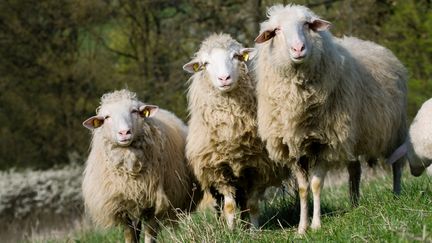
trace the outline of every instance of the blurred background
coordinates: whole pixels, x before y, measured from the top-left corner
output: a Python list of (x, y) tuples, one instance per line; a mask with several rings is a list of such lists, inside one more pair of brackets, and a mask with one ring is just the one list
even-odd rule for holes
[[(336, 36), (351, 35), (374, 41), (391, 49), (409, 69), (409, 102), (408, 111), (410, 118), (414, 116), (420, 105), (432, 95), (432, 2), (428, 0), (307, 0), (300, 1), (244, 0), (90, 0), (0, 0), (0, 170), (4, 171), (0, 180), (4, 187), (0, 191), (0, 221), (16, 216), (16, 203), (7, 202), (6, 193), (24, 194), (21, 190), (28, 190), (29, 195), (37, 195), (42, 189), (22, 189), (32, 181), (32, 185), (40, 183), (49, 195), (59, 189), (58, 195), (52, 201), (67, 203), (68, 197), (59, 192), (74, 185), (79, 193), (81, 168), (87, 155), (90, 139), (89, 132), (80, 124), (88, 117), (93, 115), (102, 94), (115, 89), (128, 88), (138, 93), (140, 99), (172, 111), (187, 121), (185, 93), (189, 76), (182, 69), (182, 65), (189, 61), (203, 39), (214, 32), (227, 32), (247, 47), (252, 47), (259, 30), (259, 23), (265, 19), (266, 8), (276, 3), (296, 3), (305, 5), (333, 24), (331, 31)], [(74, 168), (76, 180), (56, 182), (57, 187), (43, 184), (50, 180), (38, 175), (36, 179), (31, 180), (31, 170), (46, 170), (59, 168), (65, 164)], [(80, 200), (70, 191), (71, 205), (80, 209)], [(9, 182), (20, 173), (26, 175), (15, 183)], [(51, 175), (62, 179), (63, 175)]]
[[(182, 65), (189, 61), (203, 39), (213, 32), (227, 32), (246, 46), (254, 46), (253, 41), (259, 31), (259, 23), (265, 19), (266, 8), (275, 3), (288, 3), (288, 1), (241, 0), (186, 1), (178, 0), (61, 0), (32, 1), (28, 0), (1, 0), (0, 6), (0, 169), (29, 167), (43, 169), (73, 161), (82, 162), (88, 151), (89, 134), (80, 123), (94, 113), (101, 95), (108, 91), (127, 87), (138, 93), (141, 99), (173, 111), (184, 119), (187, 119), (185, 93), (188, 76), (182, 69)], [(413, 116), (421, 103), (432, 95), (432, 2), (427, 0), (363, 0), (359, 1), (341, 0), (311, 0), (307, 1), (289, 1), (309, 6), (317, 13), (333, 23), (332, 31), (335, 36), (352, 35), (377, 42), (391, 49), (409, 69), (409, 115)]]

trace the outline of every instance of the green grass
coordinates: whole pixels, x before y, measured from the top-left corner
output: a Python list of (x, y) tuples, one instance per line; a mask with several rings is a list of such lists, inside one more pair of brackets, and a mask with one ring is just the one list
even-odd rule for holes
[[(346, 186), (324, 189), (322, 201), (322, 228), (317, 231), (309, 230), (306, 235), (300, 236), (295, 233), (299, 215), (294, 196), (280, 197), (272, 202), (262, 204), (262, 217), (260, 221), (263, 229), (254, 232), (240, 227), (233, 231), (229, 231), (223, 222), (210, 211), (200, 212), (187, 216), (182, 216), (177, 227), (164, 227), (158, 238), (161, 242), (289, 242), (296, 241), (319, 242), (432, 242), (432, 178), (425, 175), (415, 178), (405, 174), (403, 191), (400, 197), (395, 197), (391, 191), (391, 178), (378, 178), (362, 184), (362, 195), (359, 208), (351, 208), (348, 197), (348, 190)], [(121, 228), (103, 232), (80, 232), (66, 241), (70, 242), (123, 242)]]

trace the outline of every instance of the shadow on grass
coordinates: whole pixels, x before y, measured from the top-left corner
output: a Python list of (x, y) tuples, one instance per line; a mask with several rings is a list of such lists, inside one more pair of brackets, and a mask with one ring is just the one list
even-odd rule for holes
[[(261, 215), (260, 220), (262, 229), (274, 230), (276, 229), (296, 227), (298, 226), (300, 215), (300, 209), (299, 200), (295, 196), (289, 195), (285, 195), (279, 198), (275, 201), (271, 203), (263, 203), (261, 210)], [(321, 202), (321, 213), (322, 217), (332, 217), (339, 216), (343, 215), (351, 209), (341, 206), (327, 205), (329, 204)], [(309, 221), (311, 220), (313, 207), (311, 200), (308, 200), (308, 211)]]

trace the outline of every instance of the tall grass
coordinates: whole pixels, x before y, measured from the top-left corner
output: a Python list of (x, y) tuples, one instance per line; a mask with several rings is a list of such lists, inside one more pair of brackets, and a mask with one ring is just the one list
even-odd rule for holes
[[(163, 226), (158, 239), (162, 242), (287, 242), (296, 241), (321, 242), (432, 242), (432, 178), (424, 175), (416, 179), (405, 173), (402, 194), (398, 197), (393, 195), (391, 189), (391, 177), (377, 178), (362, 184), (362, 195), (359, 207), (351, 208), (346, 185), (324, 188), (322, 203), (322, 228), (317, 231), (309, 230), (305, 236), (296, 235), (296, 228), (299, 216), (299, 212), (295, 197), (291, 194), (279, 197), (275, 200), (261, 204), (262, 214), (260, 221), (262, 226), (260, 230), (249, 230), (246, 223), (237, 222), (242, 226), (237, 228), (233, 231), (229, 231), (223, 221), (210, 211), (198, 212), (191, 215), (181, 215), (176, 227)], [(121, 228), (107, 231), (96, 231), (78, 232), (66, 241), (83, 242), (118, 242), (123, 240)]]

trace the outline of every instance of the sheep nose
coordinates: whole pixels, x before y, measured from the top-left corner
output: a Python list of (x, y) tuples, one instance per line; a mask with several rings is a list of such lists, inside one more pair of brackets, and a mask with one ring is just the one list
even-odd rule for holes
[(221, 76), (217, 78), (221, 81), (228, 81), (230, 79), (230, 75), (226, 75), (228, 76)]
[(291, 47), (292, 51), (299, 53), (302, 52), (305, 48), (305, 47), (304, 43), (297, 43), (295, 44)]
[(122, 136), (130, 135), (131, 134), (131, 130), (129, 129), (125, 130), (119, 131), (119, 134)]

